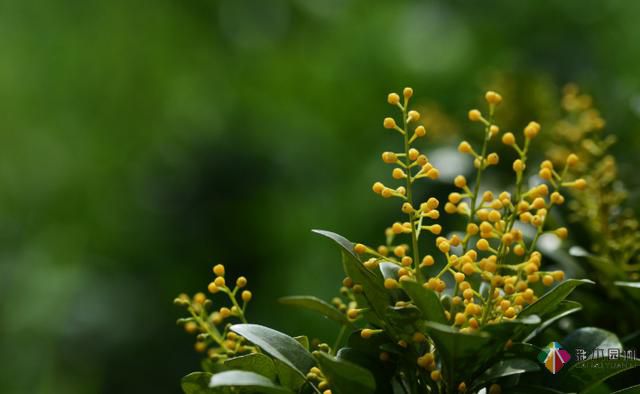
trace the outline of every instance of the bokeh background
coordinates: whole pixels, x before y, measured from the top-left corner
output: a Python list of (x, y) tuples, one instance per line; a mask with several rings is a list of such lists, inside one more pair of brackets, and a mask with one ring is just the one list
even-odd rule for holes
[[(211, 265), (223, 261), (232, 275), (245, 274), (256, 297), (248, 312), (251, 320), (296, 335), (305, 333), (331, 342), (337, 328), (316, 316), (277, 305), (278, 296), (305, 293), (329, 299), (338, 291), (341, 269), (337, 251), (325, 240), (311, 234), (312, 227), (333, 230), (357, 241), (380, 242), (384, 227), (392, 221), (398, 207), (370, 193), (372, 181), (389, 178), (378, 154), (398, 141), (380, 126), (389, 109), (385, 94), (411, 84), (432, 128), (427, 149), (455, 172), (465, 168), (447, 149), (462, 136), (480, 132), (466, 120), (466, 110), (482, 104), (482, 94), (487, 88), (501, 89), (506, 102), (516, 103), (521, 112), (505, 114), (506, 127), (518, 128), (533, 118), (543, 122), (556, 116), (561, 85), (575, 81), (592, 95), (620, 142), (615, 149), (628, 189), (637, 191), (640, 139), (640, 23), (640, 1), (441, 1), (287, 0), (0, 1), (0, 389), (4, 393), (177, 393), (181, 376), (198, 368), (199, 356), (193, 350), (193, 340), (174, 324), (182, 312), (171, 304), (176, 293), (203, 290), (211, 279)], [(449, 186), (433, 182), (425, 192), (445, 193)], [(631, 204), (637, 208), (637, 194), (631, 193)]]

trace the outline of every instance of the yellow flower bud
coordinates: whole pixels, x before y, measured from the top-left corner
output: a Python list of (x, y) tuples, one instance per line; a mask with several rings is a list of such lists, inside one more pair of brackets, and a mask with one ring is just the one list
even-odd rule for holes
[(413, 94), (413, 89), (409, 87), (405, 87), (403, 90), (403, 95), (405, 99), (409, 99)]
[(392, 177), (395, 179), (403, 179), (407, 177), (406, 173), (401, 169), (399, 168), (394, 168), (392, 172)]
[(361, 254), (365, 253), (367, 249), (366, 246), (360, 243), (358, 243), (354, 245), (354, 252), (358, 253), (356, 254)]
[(225, 268), (224, 265), (220, 264), (218, 264), (213, 267), (213, 271), (215, 275), (220, 276), (224, 276), (225, 272)]
[(499, 162), (499, 157), (497, 153), (490, 153), (487, 157), (487, 161), (489, 165), (497, 165)]
[(249, 302), (252, 298), (252, 294), (249, 290), (245, 290), (241, 293), (241, 297), (244, 302)]
[(485, 239), (481, 239), (477, 241), (476, 246), (478, 250), (482, 251), (486, 251), (488, 250), (490, 246), (487, 240)]
[(396, 105), (399, 103), (400, 99), (399, 95), (395, 93), (390, 93), (387, 98), (388, 103), (392, 105)]
[(542, 168), (539, 172), (540, 179), (541, 178), (545, 180), (550, 180), (552, 177), (552, 171), (547, 168)]
[(408, 155), (409, 159), (413, 161), (417, 160), (418, 157), (420, 153), (419, 152), (417, 149), (411, 148), (408, 153)]
[(525, 126), (524, 133), (526, 138), (531, 139), (535, 137), (538, 133), (540, 130), (540, 125), (536, 122), (531, 121), (526, 127)]
[(382, 159), (385, 163), (392, 164), (397, 162), (397, 157), (396, 153), (392, 152), (383, 152), (382, 157)]
[(521, 172), (524, 170), (525, 166), (525, 165), (522, 160), (518, 159), (513, 162), (513, 170), (516, 172)]
[(439, 370), (435, 370), (431, 372), (430, 376), (432, 380), (437, 382), (438, 381), (441, 379), (441, 373)]
[(454, 321), (456, 325), (462, 325), (466, 322), (466, 318), (464, 314), (464, 313), (457, 312), (455, 316), (455, 320)]
[(516, 314), (516, 312), (514, 308), (512, 307), (510, 307), (504, 311), (504, 316), (507, 318), (513, 318)]
[(224, 287), (225, 285), (225, 281), (224, 277), (220, 276), (214, 280), (214, 284), (219, 287)]
[(554, 232), (558, 237), (562, 239), (566, 239), (568, 236), (568, 231), (566, 227), (559, 227), (561, 228), (557, 228)]
[(471, 109), (468, 114), (469, 120), (474, 121), (479, 121), (482, 119), (482, 115), (480, 111), (476, 109)]
[(454, 275), (454, 277), (455, 281), (459, 283), (465, 280), (465, 274), (460, 272), (456, 272)]
[(553, 170), (553, 165), (551, 161), (547, 160), (546, 160), (542, 162), (540, 166), (541, 169), (545, 169)]
[(394, 289), (398, 287), (398, 283), (395, 279), (391, 278), (387, 278), (384, 282), (384, 287), (387, 289)]
[(546, 286), (550, 286), (553, 284), (554, 280), (553, 276), (549, 275), (544, 275), (542, 279), (543, 284)]
[(493, 91), (490, 91), (486, 92), (485, 97), (486, 101), (490, 104), (496, 105), (500, 103), (502, 99), (501, 95)]
[(394, 249), (394, 254), (398, 257), (404, 257), (405, 253), (406, 255), (406, 251), (405, 247), (401, 246), (396, 246)]
[(392, 226), (392, 230), (394, 234), (400, 234), (404, 232), (404, 227), (401, 223), (397, 222), (394, 222)]
[(583, 178), (579, 179), (574, 182), (575, 186), (578, 190), (583, 190), (586, 188), (587, 184), (587, 183)]
[(199, 329), (198, 325), (194, 322), (192, 321), (188, 321), (184, 326), (185, 331), (190, 334), (195, 334)]
[(237, 278), (236, 282), (236, 286), (240, 288), (242, 288), (246, 286), (247, 284), (247, 279), (243, 276), (241, 276)]
[(422, 137), (426, 135), (426, 131), (425, 127), (421, 125), (421, 126), (416, 127), (415, 132), (414, 132), (417, 137)]
[(421, 266), (432, 266), (435, 262), (434, 258), (430, 255), (426, 255), (423, 259), (421, 263)]
[(578, 162), (579, 160), (578, 156), (572, 153), (572, 154), (569, 155), (566, 160), (566, 164), (570, 167), (571, 167), (575, 166)]
[(463, 175), (459, 175), (455, 177), (454, 181), (454, 185), (459, 188), (464, 188), (466, 185), (467, 184), (466, 179)]
[(375, 182), (372, 187), (372, 189), (376, 194), (380, 194), (384, 188), (384, 185), (380, 182)]
[(462, 141), (459, 145), (458, 147), (458, 151), (462, 153), (470, 153), (473, 151), (470, 144), (466, 141)]
[(515, 143), (515, 137), (512, 133), (508, 132), (509, 133), (505, 133), (502, 137), (502, 142), (507, 145), (514, 145)]
[(498, 126), (496, 125), (492, 125), (491, 124), (490, 129), (491, 136), (494, 136), (498, 134), (500, 130)]
[(396, 123), (394, 119), (390, 117), (386, 117), (388, 118), (385, 118), (383, 124), (384, 128), (388, 129), (392, 129), (396, 128)]
[(417, 111), (413, 110), (408, 112), (408, 120), (409, 122), (414, 121), (416, 121), (420, 119), (420, 113)]
[(217, 293), (220, 289), (218, 288), (214, 282), (210, 282), (207, 288), (209, 292), (213, 294)]
[(466, 232), (471, 235), (473, 235), (477, 234), (479, 229), (477, 225), (474, 223), (469, 223), (466, 228)]

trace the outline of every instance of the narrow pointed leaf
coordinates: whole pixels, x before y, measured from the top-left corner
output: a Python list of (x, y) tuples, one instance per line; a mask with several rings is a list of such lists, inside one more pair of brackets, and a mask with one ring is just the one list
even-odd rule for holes
[(315, 365), (315, 361), (311, 355), (299, 342), (287, 335), (267, 327), (254, 324), (238, 324), (231, 326), (230, 329), (261, 348), (264, 352), (281, 361), (296, 371), (304, 377), (309, 370)]
[(535, 302), (524, 309), (519, 315), (522, 317), (532, 315), (537, 315), (542, 316), (556, 308), (560, 303), (563, 300), (578, 286), (584, 284), (594, 284), (594, 282), (586, 279), (579, 280), (577, 279), (568, 279), (547, 292)]
[(368, 394), (375, 392), (375, 379), (370, 371), (358, 365), (343, 359), (339, 359), (323, 352), (315, 353), (321, 369), (331, 383), (332, 393), (343, 394)]
[(310, 296), (287, 296), (279, 299), (279, 302), (286, 305), (290, 305), (313, 311), (319, 313), (328, 318), (342, 324), (349, 324), (349, 322), (344, 314), (332, 305), (316, 297)]
[(222, 389), (228, 389), (234, 392), (274, 394), (282, 394), (293, 393), (292, 391), (284, 387), (276, 385), (267, 378), (259, 374), (252, 372), (235, 370), (233, 371), (226, 371), (213, 375), (210, 380), (209, 387), (216, 391)]

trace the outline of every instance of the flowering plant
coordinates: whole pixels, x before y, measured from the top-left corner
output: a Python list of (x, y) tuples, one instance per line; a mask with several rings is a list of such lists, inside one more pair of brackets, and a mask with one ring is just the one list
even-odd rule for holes
[[(511, 189), (502, 191), (484, 190), (482, 184), (492, 166), (500, 165), (500, 157), (489, 149), (501, 132), (494, 118), (502, 97), (496, 92), (486, 92), (487, 115), (475, 109), (469, 112), (469, 119), (482, 127), (482, 145), (474, 148), (464, 140), (457, 149), (472, 159), (477, 173), (470, 183), (462, 174), (453, 181), (458, 191), (450, 193), (444, 205), (437, 198), (417, 195), (415, 183), (439, 178), (439, 170), (415, 147), (428, 133), (419, 122), (421, 115), (410, 107), (413, 90), (406, 87), (401, 94), (390, 93), (387, 102), (399, 110), (399, 121), (392, 117), (384, 118), (383, 127), (400, 136), (400, 150), (384, 152), (381, 160), (393, 166), (391, 177), (401, 185), (373, 184), (372, 190), (384, 198), (398, 200), (404, 218), (391, 224), (385, 231), (385, 244), (376, 247), (352, 242), (335, 233), (315, 229), (316, 233), (334, 241), (340, 250), (345, 274), (339, 296), (329, 303), (308, 295), (282, 298), (282, 303), (311, 309), (340, 324), (340, 329), (333, 346), (323, 343), (311, 346), (307, 337), (292, 337), (263, 326), (246, 323), (245, 311), (252, 294), (244, 289), (248, 281), (241, 277), (229, 288), (222, 264), (214, 267), (215, 280), (209, 284), (208, 292), (225, 294), (231, 305), (213, 308), (213, 302), (200, 292), (194, 296), (180, 295), (175, 302), (188, 308), (190, 316), (179, 320), (187, 332), (197, 334), (196, 349), (206, 354), (203, 370), (184, 377), (182, 386), (186, 393), (249, 392), (284, 393), (383, 393), (527, 392), (554, 385), (559, 390), (581, 390), (593, 387), (620, 370), (592, 374), (577, 361), (561, 372), (562, 378), (548, 384), (536, 358), (541, 351), (536, 339), (541, 332), (559, 319), (581, 309), (580, 304), (565, 299), (575, 287), (591, 281), (565, 278), (562, 271), (546, 269), (536, 242), (547, 232), (565, 240), (567, 228), (549, 228), (548, 218), (552, 209), (565, 203), (565, 189), (584, 190), (588, 182), (573, 173), (580, 161), (577, 155), (569, 152), (559, 164), (545, 159), (534, 173), (538, 182), (530, 183), (528, 152), (542, 126), (530, 121), (519, 139), (512, 133), (502, 133), (501, 142), (511, 147), (516, 157), (510, 162), (515, 178)], [(613, 334), (592, 328), (566, 340), (588, 348), (604, 335), (613, 342)], [(438, 223), (442, 210), (449, 215), (461, 215), (463, 226), (447, 230)]]

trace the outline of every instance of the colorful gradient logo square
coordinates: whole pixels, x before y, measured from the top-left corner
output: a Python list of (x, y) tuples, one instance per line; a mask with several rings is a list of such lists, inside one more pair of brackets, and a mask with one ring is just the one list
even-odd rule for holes
[(571, 358), (570, 354), (566, 350), (562, 349), (561, 345), (557, 342), (552, 342), (538, 354), (538, 359), (552, 374), (556, 374)]

